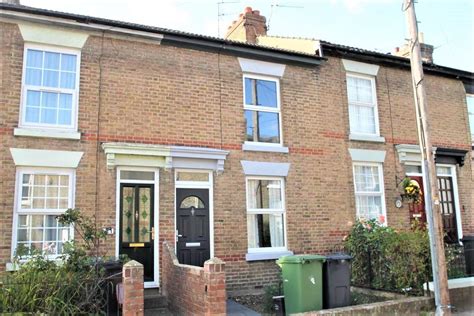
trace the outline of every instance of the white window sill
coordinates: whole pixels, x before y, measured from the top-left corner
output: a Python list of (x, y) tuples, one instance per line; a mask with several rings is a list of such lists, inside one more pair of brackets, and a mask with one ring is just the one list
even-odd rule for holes
[(376, 142), (381, 143), (385, 143), (385, 138), (380, 136), (370, 135), (351, 134), (349, 136), (350, 141), (351, 140), (357, 141)]
[(29, 137), (50, 138), (63, 139), (80, 140), (81, 136), (81, 132), (70, 131), (66, 131), (50, 130), (42, 129), (22, 128), (14, 128), (14, 136), (25, 136)]
[(6, 271), (9, 272), (15, 271), (19, 270), (19, 265), (15, 263), (9, 262), (7, 262), (5, 268)]
[(242, 146), (242, 150), (245, 151), (251, 151), (268, 152), (287, 153), (289, 152), (288, 147), (285, 147), (277, 145), (274, 146), (270, 145), (265, 145), (248, 143), (244, 143)]
[(293, 251), (278, 251), (274, 252), (269, 251), (269, 252), (246, 253), (246, 261), (256, 261), (269, 260), (278, 259), (283, 256), (292, 255), (293, 255)]

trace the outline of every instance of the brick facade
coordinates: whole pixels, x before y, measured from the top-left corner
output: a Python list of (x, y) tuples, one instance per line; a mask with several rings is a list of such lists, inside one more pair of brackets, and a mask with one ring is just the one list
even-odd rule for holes
[[(388, 224), (398, 228), (406, 228), (409, 223), (408, 208), (397, 209), (393, 203), (399, 195), (397, 185), (404, 175), (403, 166), (399, 163), (395, 144), (417, 144), (416, 127), (411, 80), (409, 70), (381, 65), (376, 81), (377, 97), (381, 134), (386, 140), (385, 144), (349, 140), (349, 123), (345, 71), (340, 58), (330, 57), (319, 66), (300, 66), (288, 64), (280, 81), (283, 144), (289, 148), (289, 153), (250, 152), (241, 150), (245, 137), (245, 124), (242, 100), (242, 71), (236, 56), (138, 40), (132, 37), (116, 37), (109, 34), (91, 34), (82, 50), (80, 78), (79, 123), (80, 141), (13, 136), (13, 129), (18, 126), (24, 42), (16, 24), (12, 22), (1, 22), (0, 71), (2, 75), (0, 101), (0, 235), (0, 269), (11, 260), (12, 229), (15, 189), (15, 166), (8, 148), (23, 148), (80, 151), (84, 153), (76, 172), (75, 206), (87, 214), (95, 215), (103, 227), (116, 227), (116, 172), (107, 168), (105, 155), (100, 146), (103, 142), (121, 142), (206, 147), (229, 150), (224, 172), (214, 177), (214, 255), (226, 262), (227, 291), (258, 289), (277, 281), (278, 269), (273, 260), (252, 262), (244, 260), (247, 249), (245, 178), (240, 160), (286, 162), (292, 164), (286, 182), (286, 208), (288, 249), (296, 253), (327, 253), (339, 248), (355, 217), (355, 205), (351, 158), (347, 148), (386, 150), (386, 156), (383, 168)], [(426, 75), (426, 84), (435, 146), (471, 150), (464, 87), (460, 80), (434, 75)], [(175, 229), (174, 172), (160, 168), (159, 201), (159, 233), (160, 257), (165, 253), (161, 242), (174, 243)], [(474, 234), (472, 160), (466, 158), (464, 167), (457, 167), (463, 234)], [(115, 253), (115, 238), (109, 238), (108, 246), (110, 256)]]

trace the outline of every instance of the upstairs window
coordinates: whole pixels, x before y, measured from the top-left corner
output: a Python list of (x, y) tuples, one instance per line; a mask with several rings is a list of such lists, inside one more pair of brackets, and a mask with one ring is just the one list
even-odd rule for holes
[(244, 105), (246, 124), (246, 141), (250, 142), (266, 144), (282, 144), (281, 133), (280, 102), (279, 87), (279, 83), (278, 79), (270, 77), (244, 75)]
[(468, 113), (470, 125), (470, 130), (472, 137), (473, 143), (474, 141), (474, 95), (467, 95), (466, 100), (467, 98)]
[(22, 99), (21, 126), (28, 127), (32, 127), (70, 129), (76, 129), (76, 119), (79, 79), (79, 52), (72, 50), (39, 46), (26, 45), (24, 56), (24, 65)]
[(377, 106), (375, 88), (375, 78), (372, 76), (359, 75), (351, 74), (347, 74), (347, 90), (349, 107), (350, 129), (350, 133), (356, 135), (379, 136), (379, 127)]

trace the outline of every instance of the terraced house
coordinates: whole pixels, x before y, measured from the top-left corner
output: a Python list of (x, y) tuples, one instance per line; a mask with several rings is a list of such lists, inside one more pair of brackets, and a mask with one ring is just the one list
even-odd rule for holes
[[(422, 217), (424, 209), (396, 203), (401, 194), (399, 184), (405, 175), (422, 178), (409, 61), (405, 58), (312, 40), (307, 51), (291, 45), (260, 43), (244, 27), (246, 21), (265, 21), (258, 12), (247, 8), (233, 27), (255, 42), (215, 38), (142, 25), (4, 3), (0, 3), (1, 47), (0, 151), (0, 269), (8, 269), (19, 244), (43, 250), (53, 257), (61, 253), (63, 243), (73, 237), (71, 228), (59, 226), (54, 217), (68, 208), (78, 208), (88, 215), (95, 215), (100, 226), (109, 229), (108, 247), (110, 255), (127, 254), (145, 265), (145, 287), (159, 287), (164, 240), (172, 244), (181, 263), (200, 266), (212, 256), (225, 260), (227, 291), (258, 289), (277, 280), (276, 258), (290, 253), (327, 253), (338, 249), (356, 217), (374, 218), (393, 227), (406, 228), (414, 216)], [(473, 73), (425, 63), (428, 98), (447, 238), (451, 243), (474, 231), (472, 153), (466, 94), (473, 94)]]

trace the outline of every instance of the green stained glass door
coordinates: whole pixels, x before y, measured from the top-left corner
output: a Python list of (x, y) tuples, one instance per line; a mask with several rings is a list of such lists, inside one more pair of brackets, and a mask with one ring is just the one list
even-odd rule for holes
[(154, 203), (153, 198), (154, 186), (151, 184), (121, 184), (120, 189), (120, 254), (125, 254), (144, 265), (144, 281), (153, 281), (154, 250), (153, 205)]

